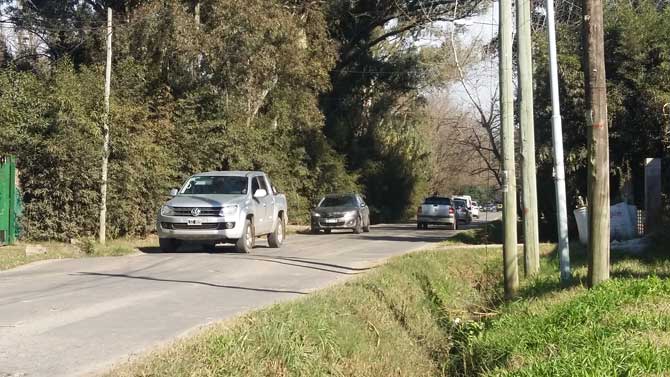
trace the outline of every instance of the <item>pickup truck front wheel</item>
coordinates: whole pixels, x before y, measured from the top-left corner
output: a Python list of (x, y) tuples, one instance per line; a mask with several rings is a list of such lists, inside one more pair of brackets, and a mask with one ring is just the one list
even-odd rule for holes
[(241, 238), (237, 240), (236, 245), (236, 251), (243, 253), (250, 253), (253, 248), (255, 239), (254, 228), (252, 223), (250, 219), (247, 219), (245, 223)]
[(285, 236), (285, 226), (283, 218), (279, 217), (277, 220), (277, 224), (275, 228), (274, 232), (268, 235), (268, 243), (271, 248), (280, 248), (284, 242)]

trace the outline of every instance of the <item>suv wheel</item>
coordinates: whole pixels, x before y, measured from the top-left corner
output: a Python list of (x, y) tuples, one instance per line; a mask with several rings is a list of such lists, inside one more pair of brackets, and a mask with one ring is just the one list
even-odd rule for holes
[(253, 224), (250, 219), (246, 219), (245, 223), (241, 238), (237, 240), (236, 245), (236, 251), (243, 253), (250, 253), (254, 246), (255, 237)]
[(285, 226), (283, 218), (279, 217), (277, 220), (277, 224), (275, 229), (273, 233), (269, 234), (267, 238), (268, 239), (268, 243), (271, 248), (280, 248), (284, 241), (285, 237)]

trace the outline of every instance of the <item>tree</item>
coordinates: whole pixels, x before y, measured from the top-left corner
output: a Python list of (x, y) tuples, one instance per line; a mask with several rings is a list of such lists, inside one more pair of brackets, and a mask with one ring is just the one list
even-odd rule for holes
[[(643, 157), (648, 156), (657, 156), (661, 154), (663, 121), (661, 108), (670, 96), (669, 68), (660, 57), (670, 53), (668, 8), (657, 7), (656, 2), (648, 0), (635, 3), (611, 0), (605, 3), (605, 54), (608, 94), (608, 112), (610, 116), (610, 151), (611, 201), (621, 201), (627, 196), (624, 187), (631, 179), (637, 205), (642, 204), (643, 180)], [(561, 66), (559, 74), (566, 153), (566, 184), (570, 205), (575, 206), (577, 196), (586, 196), (586, 126), (583, 115), (585, 110), (581, 52), (578, 48), (581, 38), (579, 25), (569, 22), (558, 25), (558, 56)], [(549, 222), (554, 220), (555, 209), (552, 200), (554, 193), (551, 183), (551, 149), (547, 142), (551, 136), (547, 59), (544, 37), (535, 39), (537, 88), (535, 110), (536, 116), (538, 152), (538, 187), (540, 211)]]

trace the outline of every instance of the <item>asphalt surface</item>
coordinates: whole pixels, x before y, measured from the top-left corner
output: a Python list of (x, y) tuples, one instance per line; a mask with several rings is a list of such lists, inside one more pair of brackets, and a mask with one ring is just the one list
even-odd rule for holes
[(231, 247), (220, 246), (215, 253), (202, 252), (198, 248), (174, 253), (162, 254), (155, 248), (146, 248), (137, 256), (77, 259), (42, 262), (0, 273), (0, 377), (67, 376), (92, 375), (106, 370), (117, 363), (129, 360), (154, 347), (190, 333), (201, 326), (283, 300), (299, 297), (348, 277), (366, 272), (389, 257), (413, 251), (447, 239), (456, 233), (442, 228), (432, 228), (427, 231), (417, 231), (415, 225), (388, 225), (374, 227), (368, 234), (336, 233), (328, 235), (291, 235), (282, 249), (269, 249), (265, 240), (259, 239), (257, 248), (250, 254), (236, 254)]

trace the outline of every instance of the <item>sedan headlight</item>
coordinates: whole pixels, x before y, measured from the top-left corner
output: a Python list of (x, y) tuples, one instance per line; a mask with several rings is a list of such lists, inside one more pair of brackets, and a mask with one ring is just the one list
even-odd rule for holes
[(317, 212), (312, 212), (312, 216), (315, 217), (321, 217), (321, 214)]
[(219, 216), (227, 217), (236, 215), (239, 209), (239, 205), (226, 205), (221, 208), (221, 209), (219, 213)]
[(165, 205), (163, 206), (162, 206), (160, 211), (161, 215), (166, 216), (173, 216), (174, 214), (174, 210), (172, 207)]
[(348, 211), (344, 212), (344, 217), (353, 217), (357, 215), (357, 211)]

